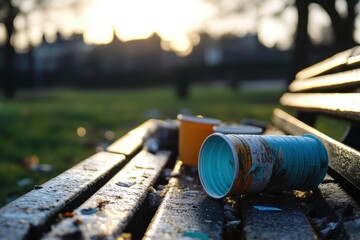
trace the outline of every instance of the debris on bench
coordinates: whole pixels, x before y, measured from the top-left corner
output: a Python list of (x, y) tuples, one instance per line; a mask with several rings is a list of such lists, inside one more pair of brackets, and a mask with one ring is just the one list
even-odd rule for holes
[(61, 239), (75, 236), (87, 239), (111, 237), (109, 238), (115, 238), (122, 234), (127, 227), (133, 230), (135, 235), (139, 229), (132, 229), (134, 226), (128, 226), (135, 215), (141, 208), (151, 188), (154, 184), (159, 176), (162, 170), (169, 160), (170, 152), (159, 152), (155, 155), (145, 151), (141, 151), (119, 172), (97, 192), (84, 203), (72, 212), (75, 212), (70, 218), (66, 218), (53, 226), (51, 232), (46, 235), (45, 239)]
[[(360, 57), (360, 46), (357, 46), (307, 68), (298, 73), (295, 80), (289, 86), (289, 92), (281, 96), (280, 103), (285, 107), (295, 111), (292, 115), (280, 109), (274, 109), (272, 123), (286, 134), (295, 135), (312, 134), (322, 141), (327, 151), (329, 159), (329, 167), (328, 174), (322, 184), (320, 184), (316, 190), (307, 193), (303, 203), (297, 196), (300, 205), (312, 224), (319, 238), (324, 239), (357, 239), (360, 231), (360, 214), (359, 210), (360, 190), (360, 147), (359, 135), (360, 131), (359, 123), (360, 119), (360, 95), (359, 91), (360, 83), (360, 71), (359, 67)], [(347, 125), (347, 131), (343, 131), (343, 136), (338, 140), (327, 135), (338, 129), (327, 129), (323, 132), (318, 130), (319, 119)]]
[(356, 239), (360, 234), (360, 205), (346, 192), (343, 189), (338, 182), (328, 175), (324, 181), (324, 183), (320, 185), (318, 189), (314, 191), (313, 201), (315, 206), (313, 211), (316, 211), (315, 216), (310, 216), (311, 221), (315, 222), (315, 223), (320, 230), (321, 237), (326, 238), (332, 238), (336, 239), (341, 238)]
[(35, 186), (33, 190), (16, 200), (10, 203), (5, 207), (0, 209), (0, 239), (25, 239), (30, 237), (35, 238), (48, 228), (60, 212), (66, 212), (79, 205), (94, 193), (108, 180), (116, 173), (123, 164), (125, 159), (125, 155), (103, 152), (99, 152), (44, 184)]
[(182, 163), (180, 160), (176, 166), (173, 175), (168, 184), (169, 189), (152, 222), (146, 232), (144, 239), (179, 239), (184, 237), (199, 239), (221, 239), (223, 235), (222, 231), (224, 223), (223, 216), (223, 208), (222, 201), (213, 199), (206, 194), (202, 188), (198, 178), (196, 168), (191, 168), (182, 167)]
[[(216, 141), (209, 148), (207, 160), (220, 148), (231, 150), (217, 155), (218, 161), (210, 171), (218, 177), (206, 176), (214, 187), (214, 199), (202, 185), (204, 178), (199, 178), (196, 158), (193, 167), (186, 166), (184, 159), (178, 159), (178, 129), (180, 125), (175, 121), (150, 120), (131, 131), (108, 147), (106, 152), (99, 152), (44, 184), (36, 186), (28, 193), (0, 209), (0, 239), (142, 239), (324, 239), (357, 239), (360, 234), (360, 207), (359, 203), (360, 179), (359, 108), (360, 70), (355, 68), (360, 61), (360, 48), (356, 47), (302, 71), (281, 99), (281, 105), (296, 111), (293, 116), (280, 109), (274, 109), (272, 125), (246, 118), (243, 122), (263, 129), (263, 135), (298, 135), (311, 134), (321, 141), (325, 147), (329, 162), (329, 168), (325, 177), (325, 167), (309, 157), (325, 153), (324, 148), (316, 150), (314, 146), (302, 149), (296, 144), (303, 143), (298, 138), (296, 143), (284, 140), (291, 136), (275, 136), (288, 144), (284, 147), (273, 143), (281, 148), (275, 149), (262, 143), (270, 136), (258, 136), (261, 144), (249, 135), (233, 135), (233, 139), (243, 142), (252, 141), (254, 148), (236, 146), (235, 150)], [(350, 124), (343, 140), (336, 140), (316, 129), (316, 121), (319, 115), (338, 120), (345, 120)], [(266, 153), (273, 154), (265, 159), (282, 159), (287, 154), (287, 161), (279, 161), (275, 167), (269, 162), (256, 161), (252, 158)], [(236, 167), (221, 167), (225, 157), (229, 160), (233, 154), (242, 159)], [(236, 186), (241, 186), (234, 196), (228, 196), (233, 177), (239, 180)], [(230, 135), (215, 133), (228, 143)], [(309, 179), (305, 170), (308, 165), (312, 168)], [(300, 155), (307, 158), (303, 161), (294, 161)], [(241, 171), (246, 172), (241, 176), (233, 175)], [(283, 188), (269, 189), (277, 184)], [(270, 176), (281, 176), (280, 181)], [(303, 191), (292, 191), (297, 186)], [(280, 171), (291, 169), (290, 174)], [(240, 148), (246, 148), (245, 154)], [(230, 166), (232, 161), (225, 162)], [(199, 172), (205, 170), (199, 167)]]
[(110, 152), (119, 153), (123, 154), (127, 156), (133, 156), (140, 147), (143, 147), (150, 152), (155, 153), (160, 150), (167, 150), (172, 151), (173, 155), (177, 154), (178, 125), (178, 123), (170, 120), (164, 121), (154, 119), (150, 119), (142, 124), (119, 139), (109, 146), (106, 150)]
[(246, 196), (241, 199), (241, 208), (243, 219), (243, 235), (245, 239), (281, 239), (284, 235), (288, 239), (317, 239), (315, 232), (314, 232), (310, 223), (291, 195), (285, 193), (273, 195), (267, 194), (262, 194), (254, 196)]

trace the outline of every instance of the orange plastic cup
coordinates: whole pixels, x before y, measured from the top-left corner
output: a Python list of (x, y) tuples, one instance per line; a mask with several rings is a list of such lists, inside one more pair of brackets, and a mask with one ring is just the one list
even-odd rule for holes
[(222, 122), (218, 119), (199, 117), (201, 116), (188, 116), (179, 114), (177, 117), (180, 122), (179, 133), (179, 157), (183, 164), (189, 166), (198, 166), (198, 156), (201, 146), (204, 141), (210, 134), (214, 133), (213, 127), (218, 125)]

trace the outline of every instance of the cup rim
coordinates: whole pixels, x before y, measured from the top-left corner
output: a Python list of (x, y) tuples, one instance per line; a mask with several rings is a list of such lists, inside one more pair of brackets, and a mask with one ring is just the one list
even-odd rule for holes
[[(224, 135), (226, 134), (218, 133), (213, 133), (207, 137), (203, 143), (199, 152), (198, 163), (198, 169), (199, 179), (203, 187), (203, 188), (208, 195), (216, 199), (220, 199), (225, 197), (231, 193), (233, 191), (234, 185), (239, 176), (239, 165), (238, 156), (235, 147), (234, 147), (232, 142)], [(214, 137), (219, 137), (223, 139), (229, 147), (231, 151), (233, 157), (234, 163), (234, 173), (233, 177), (231, 181), (231, 185), (227, 190), (226, 192), (221, 195), (219, 194), (213, 194), (212, 191), (209, 191), (208, 187), (205, 180), (202, 175), (203, 165), (204, 164), (201, 157), (202, 156), (204, 147), (207, 141)]]
[(214, 132), (226, 134), (261, 134), (263, 130), (261, 128), (253, 126), (242, 124), (238, 124), (240, 125), (226, 125), (214, 126), (213, 128)]
[(187, 115), (179, 114), (178, 116), (177, 114), (177, 119), (181, 121), (193, 122), (198, 123), (208, 124), (212, 125), (216, 125), (221, 123), (221, 120), (213, 118), (202, 117), (198, 116)]

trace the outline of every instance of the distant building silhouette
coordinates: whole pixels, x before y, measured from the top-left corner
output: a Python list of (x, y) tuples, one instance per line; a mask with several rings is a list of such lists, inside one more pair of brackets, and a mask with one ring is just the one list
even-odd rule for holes
[[(145, 40), (137, 40), (122, 42), (114, 35), (113, 41), (106, 45), (86, 45), (83, 41), (82, 35), (74, 35), (71, 39), (65, 40), (58, 34), (57, 40), (53, 43), (48, 43), (44, 40), (38, 48), (33, 49), (32, 54), (34, 61), (35, 82), (32, 86), (70, 86), (93, 87), (132, 87), (159, 84), (173, 84), (178, 78), (173, 74), (179, 74), (184, 70), (189, 82), (200, 81), (208, 81), (231, 78), (240, 81), (245, 79), (268, 78), (283, 78), (287, 76), (288, 66), (291, 59), (291, 52), (274, 49), (269, 49), (260, 44), (256, 35), (247, 35), (241, 38), (233, 36), (227, 36), (218, 39), (214, 39), (203, 33), (200, 43), (193, 49), (191, 54), (185, 57), (179, 57), (173, 52), (161, 50), (161, 38), (156, 34)], [(27, 59), (24, 55), (19, 55), (17, 61), (18, 75), (26, 78), (26, 73), (30, 68)], [(21, 85), (29, 86), (25, 79)]]

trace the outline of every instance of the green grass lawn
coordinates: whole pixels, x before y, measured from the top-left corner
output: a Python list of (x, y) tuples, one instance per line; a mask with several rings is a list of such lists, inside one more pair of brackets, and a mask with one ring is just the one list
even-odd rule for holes
[[(203, 86), (193, 86), (189, 98), (184, 100), (176, 98), (173, 88), (167, 87), (137, 90), (112, 90), (88, 91), (58, 89), (41, 92), (20, 92), (15, 100), (8, 101), (0, 98), (0, 206), (33, 188), (34, 185), (42, 183), (103, 148), (124, 134), (129, 130), (151, 117), (175, 119), (178, 113), (187, 112), (195, 115), (199, 114), (208, 117), (218, 118), (227, 122), (240, 122), (243, 118), (248, 117), (269, 121), (273, 108), (278, 106), (277, 102), (280, 96), (281, 91), (230, 90), (226, 88), (215, 88)], [(25, 163), (30, 159), (37, 160), (42, 164), (51, 164), (55, 170), (49, 173), (32, 171), (25, 168)], [(81, 137), (77, 133), (78, 128), (84, 128), (87, 134)], [(19, 186), (24, 178), (29, 182)]]

